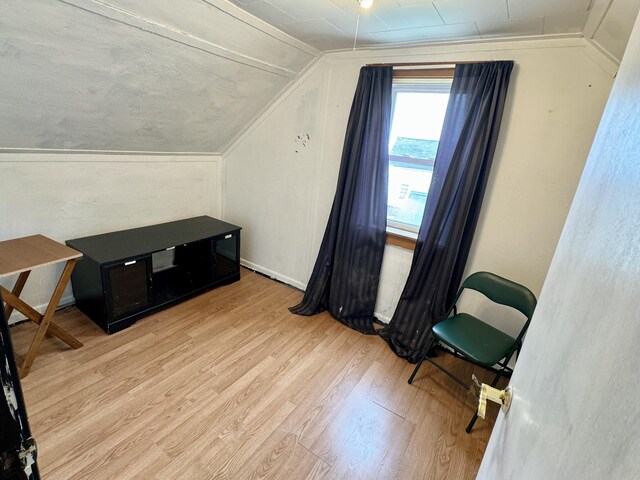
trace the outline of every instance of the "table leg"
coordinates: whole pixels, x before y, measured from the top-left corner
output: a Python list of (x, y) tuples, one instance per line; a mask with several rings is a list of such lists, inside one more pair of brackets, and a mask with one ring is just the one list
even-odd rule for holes
[(29, 348), (20, 372), (20, 377), (25, 378), (30, 371), (43, 339), (50, 325), (53, 316), (76, 263), (75, 259), (67, 261), (61, 276), (58, 282), (39, 326), (36, 334)]
[[(16, 298), (20, 296), (28, 278), (31, 272), (32, 271), (28, 270), (19, 274), (19, 276), (11, 292)], [(14, 309), (14, 308), (11, 304), (7, 303), (5, 307), (4, 313), (6, 321), (9, 321), (10, 316)]]
[[(0, 286), (0, 292), (2, 295), (4, 300), (7, 305), (10, 305), (36, 324), (40, 325), (44, 316), (11, 292), (7, 291), (4, 287)], [(48, 332), (66, 343), (73, 348), (77, 349), (84, 345), (61, 328), (52, 321), (49, 325)]]

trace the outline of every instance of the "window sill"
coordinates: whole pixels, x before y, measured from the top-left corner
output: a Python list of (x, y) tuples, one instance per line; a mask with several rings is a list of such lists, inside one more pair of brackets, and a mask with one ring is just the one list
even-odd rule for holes
[(406, 231), (395, 228), (387, 228), (386, 244), (395, 246), (409, 250), (414, 250), (416, 245), (417, 235), (411, 232)]

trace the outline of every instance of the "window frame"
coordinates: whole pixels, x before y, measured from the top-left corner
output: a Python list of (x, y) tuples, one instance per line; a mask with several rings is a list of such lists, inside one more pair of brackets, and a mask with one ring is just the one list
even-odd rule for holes
[[(416, 85), (425, 84), (435, 84), (451, 83), (454, 75), (454, 68), (435, 68), (431, 69), (395, 69), (393, 73), (393, 81), (392, 104), (391, 109), (392, 115), (390, 124), (392, 127), (395, 113), (396, 98), (398, 93), (403, 91), (408, 92), (414, 92), (417, 90)], [(419, 227), (400, 222), (387, 220), (386, 244), (400, 247), (406, 249), (411, 250), (415, 249)], [(395, 159), (400, 160), (404, 163), (411, 163), (406, 160), (412, 157), (400, 157), (389, 154), (389, 163)], [(427, 166), (433, 166), (434, 160), (427, 161)], [(425, 163), (420, 163), (420, 165), (425, 165)]]

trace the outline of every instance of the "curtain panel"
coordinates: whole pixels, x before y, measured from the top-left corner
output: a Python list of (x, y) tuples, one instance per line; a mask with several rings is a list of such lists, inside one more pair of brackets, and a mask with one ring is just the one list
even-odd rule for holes
[(380, 333), (396, 354), (415, 362), (432, 339), (431, 327), (445, 315), (453, 300), (462, 278), (479, 215), (500, 128), (513, 62), (509, 61), (457, 64), (434, 167), (434, 171), (409, 275), (392, 320)]
[(337, 187), (329, 218), (315, 265), (302, 301), (299, 305), (290, 308), (290, 312), (301, 315), (313, 315), (326, 310), (335, 318), (346, 325), (363, 333), (374, 334), (374, 311), (386, 238), (386, 226), (388, 179), (388, 147), (390, 127), (392, 96), (392, 67), (363, 67), (360, 72), (358, 83), (352, 105), (346, 132)]

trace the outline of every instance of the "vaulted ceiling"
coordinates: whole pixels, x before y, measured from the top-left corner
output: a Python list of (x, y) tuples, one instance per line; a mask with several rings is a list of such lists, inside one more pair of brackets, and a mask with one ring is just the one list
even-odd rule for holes
[(613, 60), (621, 58), (640, 4), (638, 0), (376, 0), (368, 13), (359, 10), (356, 0), (232, 0), (72, 0), (2, 0), (0, 10), (0, 151), (43, 150), (75, 150), (219, 153), (323, 51), (353, 47), (354, 33), (360, 11), (358, 48), (417, 43), (564, 34), (583, 35)]

